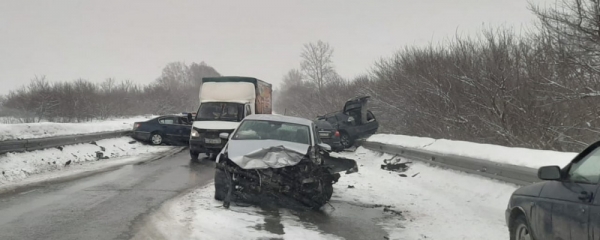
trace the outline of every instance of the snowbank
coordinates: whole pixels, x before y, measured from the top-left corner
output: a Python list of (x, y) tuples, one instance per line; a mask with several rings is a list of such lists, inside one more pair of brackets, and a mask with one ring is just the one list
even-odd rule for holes
[(536, 168), (548, 165), (557, 165), (562, 167), (568, 164), (578, 153), (530, 149), (524, 148), (514, 148), (488, 144), (484, 144), (462, 141), (457, 141), (442, 139), (436, 139), (401, 135), (377, 134), (370, 137), (367, 141), (398, 145), (410, 148), (424, 149), (432, 152), (465, 156), (479, 159), (483, 159), (496, 162)]
[(100, 132), (113, 131), (128, 130), (133, 128), (133, 122), (146, 121), (157, 116), (139, 116), (139, 117), (120, 119), (79, 123), (59, 123), (47, 122), (18, 124), (0, 124), (0, 141), (18, 139), (25, 139), (49, 137), (65, 135), (83, 134)]
[[(389, 239), (415, 240), (420, 239), (443, 239), (447, 240), (472, 239), (500, 240), (508, 239), (508, 230), (505, 223), (504, 213), (508, 199), (517, 186), (459, 172), (432, 167), (418, 162), (411, 164), (406, 172), (393, 172), (380, 169), (384, 159), (391, 159), (392, 155), (378, 153), (359, 147), (355, 153), (342, 153), (347, 157), (355, 159), (359, 165), (359, 172), (342, 176), (334, 186), (334, 195), (332, 200), (349, 201), (360, 203), (391, 205), (393, 210), (401, 212), (404, 218), (383, 218), (379, 223), (389, 234)], [(355, 188), (348, 188), (351, 184)], [(405, 174), (403, 178), (400, 174)]]
[[(145, 145), (138, 142), (134, 142), (130, 137), (120, 137), (122, 138), (106, 139), (97, 141), (96, 145), (92, 144), (81, 144), (64, 146), (62, 150), (56, 148), (20, 153), (8, 153), (4, 155), (0, 155), (0, 186), (4, 184), (20, 181), (34, 175), (46, 172), (56, 171), (74, 167), (82, 164), (86, 162), (99, 161), (112, 161), (113, 159), (125, 156), (141, 156), (145, 154), (153, 154), (173, 149), (173, 147), (163, 146), (155, 146)], [(107, 159), (98, 160), (96, 156), (96, 151), (101, 151)]]

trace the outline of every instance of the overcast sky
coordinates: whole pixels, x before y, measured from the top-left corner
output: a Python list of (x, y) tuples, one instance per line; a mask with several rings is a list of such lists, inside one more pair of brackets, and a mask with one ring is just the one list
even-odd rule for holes
[(82, 78), (98, 82), (110, 77), (133, 80), (138, 83), (149, 83), (159, 76), (163, 67), (169, 62), (182, 61), (187, 63), (204, 61), (224, 75), (254, 76), (277, 85), (289, 69), (299, 67), (301, 47), (304, 43), (320, 40), (328, 42), (334, 47), (334, 62), (340, 75), (349, 78), (366, 72), (376, 60), (406, 46), (419, 45), (451, 38), (457, 33), (464, 35), (472, 34), (486, 26), (509, 26), (518, 30), (531, 27), (535, 17), (527, 10), (526, 0), (437, 0), (392, 1), (376, 0), (313, 0), (192, 1), (112, 0), (85, 1), (75, 0), (30, 1), (22, 0), (0, 0), (0, 95), (26, 83), (35, 76), (45, 75), (49, 81), (67, 81)]

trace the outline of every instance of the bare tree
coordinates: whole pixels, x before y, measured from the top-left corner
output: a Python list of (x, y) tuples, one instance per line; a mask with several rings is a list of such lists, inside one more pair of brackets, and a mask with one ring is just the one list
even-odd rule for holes
[(293, 70), (288, 71), (284, 77), (283, 76), (282, 90), (285, 90), (291, 87), (296, 86), (302, 84), (303, 79), (303, 75), (300, 71), (296, 69), (291, 69)]
[(301, 69), (307, 80), (312, 81), (316, 85), (319, 90), (321, 90), (328, 80), (329, 80), (336, 75), (332, 60), (333, 52), (333, 48), (329, 44), (320, 40), (315, 43), (308, 43), (304, 45), (303, 51), (301, 54), (302, 61), (301, 62)]
[(199, 86), (202, 82), (202, 78), (207, 77), (217, 77), (221, 75), (213, 68), (214, 67), (209, 66), (204, 62), (199, 63), (201, 64), (193, 63), (189, 66), (189, 68), (190, 74), (195, 86)]
[[(597, 78), (600, 73), (600, 1), (596, 0), (563, 0), (550, 8), (530, 5), (530, 9), (535, 13), (540, 21), (541, 28), (540, 29), (554, 52), (563, 56), (559, 60), (570, 66), (575, 66), (584, 70), (579, 72), (577, 79), (573, 79), (579, 87), (587, 90), (583, 91), (566, 91), (560, 100), (569, 100), (600, 96), (600, 89), (596, 84), (600, 79)], [(569, 90), (568, 86), (561, 86), (565, 90)], [(556, 82), (547, 82), (550, 84), (556, 84)]]
[(456, 39), (441, 45), (431, 45), (427, 47), (408, 47), (389, 58), (380, 60), (368, 75), (346, 81), (341, 78), (335, 81), (327, 81), (319, 88), (315, 81), (307, 81), (283, 90), (277, 100), (278, 112), (287, 109), (288, 114), (311, 118), (326, 112), (338, 110), (346, 99), (358, 95), (371, 95), (370, 107), (381, 124), (380, 132), (480, 142), (510, 146), (567, 151), (577, 151), (596, 140), (600, 129), (600, 120), (596, 117), (600, 107), (594, 103), (594, 89), (600, 89), (599, 72), (582, 67), (581, 62), (572, 61), (569, 45), (556, 41), (556, 37), (546, 31), (539, 34), (516, 35), (510, 29), (486, 30), (477, 37)]
[(142, 114), (164, 114), (185, 111), (194, 111), (197, 107), (199, 86), (195, 79), (200, 79), (204, 76), (218, 76), (218, 72), (204, 63), (198, 64), (192, 63), (190, 67), (182, 63), (171, 63), (165, 68), (161, 77), (151, 84), (144, 86), (139, 86), (128, 80), (120, 81), (113, 79), (108, 79), (101, 83), (96, 84), (83, 79), (69, 82), (60, 82), (50, 83), (43, 77), (36, 77), (26, 86), (11, 92), (1, 102), (1, 113), (16, 117), (23, 122), (31, 122), (45, 120), (63, 122), (85, 121), (95, 118), (103, 118), (137, 115)]

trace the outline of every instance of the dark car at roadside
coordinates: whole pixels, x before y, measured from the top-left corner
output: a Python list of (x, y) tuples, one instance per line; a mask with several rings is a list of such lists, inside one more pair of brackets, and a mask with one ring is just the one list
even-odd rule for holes
[(600, 142), (596, 142), (577, 155), (569, 164), (562, 168), (558, 166), (546, 166), (538, 169), (538, 177), (543, 181), (519, 188), (511, 195), (506, 211), (506, 221), (510, 234), (511, 240), (542, 240), (546, 239), (583, 240), (599, 239), (600, 233), (600, 192), (599, 188), (600, 178)]
[(373, 113), (369, 110), (367, 105), (369, 96), (360, 96), (348, 100), (343, 107), (342, 111), (329, 113), (321, 116), (318, 116), (317, 119), (329, 122), (338, 132), (339, 130), (341, 144), (345, 148), (349, 148), (353, 146), (358, 139), (366, 138), (376, 133), (379, 127), (379, 124)]
[(188, 116), (178, 115), (165, 115), (142, 122), (134, 122), (132, 137), (137, 140), (155, 145), (160, 145), (164, 143), (179, 145), (187, 144), (188, 143), (191, 130), (191, 123), (188, 118)]
[(318, 136), (321, 140), (324, 143), (329, 145), (333, 151), (339, 152), (344, 150), (344, 146), (341, 144), (340, 133), (340, 132), (333, 127), (333, 125), (326, 121), (322, 120), (315, 120), (314, 122), (318, 131)]

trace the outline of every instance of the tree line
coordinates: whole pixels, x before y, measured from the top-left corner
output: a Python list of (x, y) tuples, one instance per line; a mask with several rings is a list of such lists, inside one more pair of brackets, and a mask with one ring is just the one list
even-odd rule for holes
[(203, 62), (187, 64), (180, 62), (173, 62), (165, 66), (160, 77), (150, 84), (146, 85), (139, 85), (127, 80), (123, 81), (118, 81), (112, 78), (100, 83), (93, 83), (84, 79), (62, 82), (51, 82), (42, 77), (36, 77), (29, 84), (11, 92), (5, 96), (0, 97), (0, 116), (9, 116), (21, 122), (51, 121), (56, 122), (76, 122), (115, 117), (131, 116), (147, 114), (165, 114), (195, 111), (198, 106), (198, 100), (199, 88), (203, 77), (215, 77), (220, 75), (214, 68)]
[(359, 95), (371, 95), (369, 106), (381, 124), (380, 132), (469, 141), (519, 147), (565, 151), (579, 151), (587, 145), (599, 139), (600, 127), (599, 106), (596, 101), (600, 99), (600, 20), (600, 5), (598, 1), (566, 0), (552, 8), (529, 7), (539, 20), (539, 30), (518, 34), (510, 29), (488, 29), (473, 37), (457, 37), (453, 40), (437, 45), (431, 44), (426, 47), (407, 47), (377, 62), (369, 73), (349, 80), (338, 77), (332, 62), (333, 48), (324, 42), (308, 43), (302, 49), (300, 68), (291, 70), (285, 75), (275, 106), (276, 112), (311, 118), (332, 111), (339, 111), (347, 99)]

